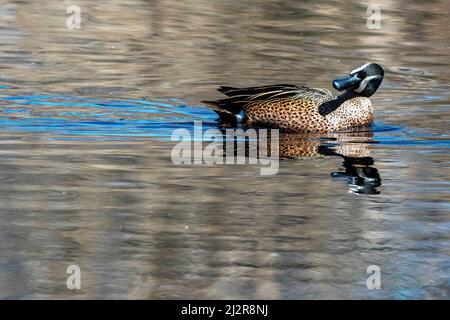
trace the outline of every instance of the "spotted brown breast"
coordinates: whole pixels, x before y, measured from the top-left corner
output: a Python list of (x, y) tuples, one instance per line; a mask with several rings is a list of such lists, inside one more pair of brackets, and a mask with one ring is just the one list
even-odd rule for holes
[(246, 116), (246, 122), (248, 125), (274, 128), (280, 129), (286, 132), (327, 132), (340, 130), (352, 127), (364, 126), (370, 124), (373, 120), (373, 109), (369, 99), (362, 97), (356, 97), (342, 103), (337, 109), (323, 116), (319, 111), (319, 107), (325, 100), (301, 99), (274, 99), (263, 101), (257, 101), (249, 102), (244, 108)]

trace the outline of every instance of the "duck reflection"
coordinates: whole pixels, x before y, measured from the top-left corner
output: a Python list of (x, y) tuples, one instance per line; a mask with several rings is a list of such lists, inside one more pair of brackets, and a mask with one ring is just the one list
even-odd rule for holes
[[(329, 157), (339, 157), (343, 159), (343, 170), (332, 172), (331, 176), (333, 180), (347, 180), (349, 191), (356, 194), (378, 194), (381, 192), (377, 188), (381, 186), (381, 178), (379, 172), (374, 166), (374, 160), (371, 156), (371, 152), (374, 144), (372, 131), (354, 131), (350, 132), (319, 134), (297, 134), (279, 133), (279, 151), (278, 149), (280, 159), (309, 159)], [(256, 153), (251, 148), (251, 144), (245, 143), (245, 155), (248, 156)], [(271, 143), (269, 134), (267, 145), (267, 155), (271, 157), (273, 144)], [(261, 154), (259, 149), (257, 154)], [(257, 137), (261, 136), (258, 132)]]
[(343, 157), (344, 159), (343, 165), (346, 171), (331, 172), (332, 179), (346, 179), (348, 183), (350, 192), (360, 194), (379, 194), (380, 192), (377, 187), (381, 186), (381, 178), (377, 169), (373, 167), (374, 161), (372, 157), (357, 158)]

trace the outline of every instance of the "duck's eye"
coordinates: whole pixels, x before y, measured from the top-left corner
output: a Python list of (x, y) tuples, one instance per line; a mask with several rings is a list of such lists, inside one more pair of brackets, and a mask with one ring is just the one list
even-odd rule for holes
[(367, 75), (366, 71), (362, 70), (360, 71), (355, 75), (360, 79), (364, 79)]

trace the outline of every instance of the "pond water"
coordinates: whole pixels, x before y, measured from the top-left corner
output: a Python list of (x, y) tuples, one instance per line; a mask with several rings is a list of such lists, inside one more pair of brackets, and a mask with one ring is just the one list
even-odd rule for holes
[[(66, 25), (68, 2), (13, 0), (0, 3), (0, 298), (15, 299), (63, 298), (288, 299), (350, 298), (357, 299), (450, 299), (450, 182), (449, 159), (450, 73), (448, 17), (449, 1), (377, 1), (381, 9), (381, 29), (367, 29), (367, 3), (358, 1), (227, 1), (187, 0), (76, 1), (81, 10), (81, 28), (73, 30)], [(386, 69), (385, 81), (372, 99), (376, 109), (376, 119), (371, 131), (314, 137), (282, 136), (280, 142), (308, 147), (312, 152), (280, 160), (278, 174), (262, 176), (258, 165), (176, 165), (171, 158), (174, 129), (193, 130), (194, 121), (202, 121), (203, 130), (217, 128), (216, 115), (199, 102), (220, 97), (215, 90), (218, 85), (246, 86), (285, 83), (331, 88), (331, 80), (368, 61), (378, 62)], [(76, 264), (81, 270), (81, 290), (68, 290), (66, 268)], [(381, 268), (381, 289), (368, 289), (366, 282), (371, 264)]]

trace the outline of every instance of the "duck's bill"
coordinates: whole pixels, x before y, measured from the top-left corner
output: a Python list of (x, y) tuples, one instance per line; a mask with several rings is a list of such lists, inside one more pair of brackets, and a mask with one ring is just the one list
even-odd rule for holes
[(333, 86), (336, 90), (341, 91), (356, 87), (358, 86), (361, 81), (356, 75), (350, 75), (350, 76), (339, 78), (334, 80), (333, 82)]

